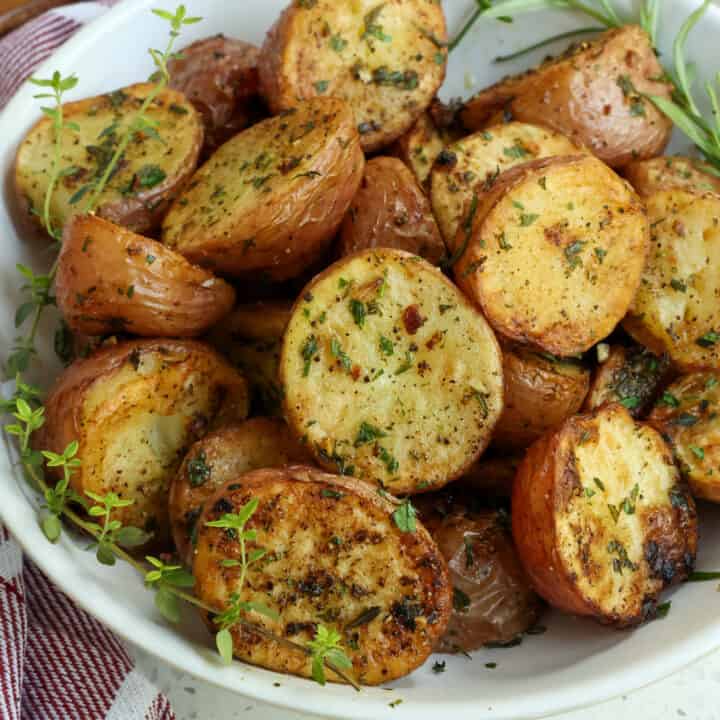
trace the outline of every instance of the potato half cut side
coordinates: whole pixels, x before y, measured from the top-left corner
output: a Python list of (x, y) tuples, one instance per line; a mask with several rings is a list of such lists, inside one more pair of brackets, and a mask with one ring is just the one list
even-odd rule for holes
[(694, 566), (697, 544), (697, 520), (694, 502), (682, 480), (667, 446), (656, 431), (633, 420), (627, 410), (618, 404), (607, 406), (590, 415), (574, 416), (554, 433), (549, 433), (532, 446), (518, 470), (512, 496), (512, 521), (513, 533), (520, 557), (536, 591), (556, 608), (618, 627), (634, 626), (654, 616), (660, 592), (669, 585), (683, 581)]
[(519, 345), (511, 344), (503, 347), (504, 409), (493, 434), (493, 445), (506, 450), (523, 450), (549, 429), (557, 426), (580, 409), (589, 389), (590, 373), (581, 361), (557, 358)]
[(612, 167), (621, 167), (635, 160), (651, 158), (662, 153), (670, 139), (673, 124), (645, 95), (655, 95), (670, 99), (671, 85), (663, 81), (664, 73), (647, 34), (639, 26), (630, 25), (605, 32), (595, 41), (574, 44), (560, 57), (549, 60), (535, 69), (521, 75), (505, 79), (481, 92), (467, 102), (460, 114), (461, 121), (470, 130), (480, 130), (498, 110), (506, 110), (517, 121), (541, 124), (566, 135), (580, 145), (589, 148), (597, 156)]
[(720, 419), (717, 414), (720, 407), (720, 372), (701, 372), (683, 376), (665, 390), (648, 418), (648, 422), (669, 440), (684, 477), (688, 480), (693, 496), (715, 502), (720, 502)]
[(377, 483), (394, 493), (403, 494), (439, 488), (471, 466), (485, 447), (502, 408), (502, 372), (500, 352), (493, 333), (478, 310), (435, 268), (418, 257), (396, 250), (382, 249), (360, 253), (335, 263), (306, 287), (298, 300), (284, 338), (280, 369), (288, 422), (323, 467)]
[(436, 159), (431, 175), (431, 196), (433, 209), (442, 233), (448, 244), (453, 244), (467, 205), (481, 182), (484, 190), (490, 190), (500, 174), (511, 167), (534, 160), (554, 156), (575, 155), (584, 151), (564, 136), (546, 128), (518, 122), (494, 125), (449, 145)]
[[(245, 527), (258, 533), (247, 549), (265, 549), (264, 558), (250, 567), (239, 597), (244, 601), (261, 603), (279, 614), (278, 621), (256, 613), (250, 618), (275, 634), (304, 645), (314, 637), (318, 623), (341, 634), (343, 648), (353, 663), (352, 673), (359, 682), (373, 686), (408, 674), (426, 660), (447, 625), (452, 603), (446, 564), (426, 530), (418, 521), (414, 532), (401, 532), (391, 516), (397, 506), (365, 483), (324, 473), (304, 466), (295, 467), (259, 470), (238, 477), (211, 498), (199, 522), (197, 547), (193, 565), (198, 596), (211, 606), (223, 607), (238, 588), (239, 569), (223, 562), (240, 558), (240, 544), (223, 530), (206, 526), (226, 513), (238, 513), (250, 500), (257, 500), (257, 510)], [(310, 677), (311, 661), (307, 655), (262, 639), (238, 626), (232, 629), (234, 655), (240, 659), (276, 671)], [(330, 671), (327, 679), (340, 680)], [(212, 631), (218, 628), (209, 620)]]
[[(146, 233), (158, 227), (169, 204), (195, 170), (203, 141), (204, 132), (201, 118), (182, 93), (166, 89), (156, 99), (145, 116), (156, 124), (161, 140), (144, 134), (132, 142), (124, 153), (122, 162), (100, 197), (96, 214), (139, 233)], [(136, 84), (104, 95), (64, 104), (63, 112), (66, 123), (75, 123), (79, 130), (67, 129), (62, 134), (61, 167), (75, 169), (60, 180), (52, 194), (50, 213), (54, 226), (61, 228), (72, 215), (82, 212), (92, 193), (91, 187), (102, 175), (125, 127), (135, 115), (146, 96), (154, 86), (150, 84)], [(29, 132), (18, 149), (15, 164), (15, 186), (21, 205), (31, 216), (40, 217), (49, 181), (54, 139), (51, 119), (43, 116)]]
[(712, 167), (695, 158), (679, 156), (667, 156), (633, 162), (623, 168), (622, 174), (634, 187), (641, 196), (646, 197), (660, 191), (676, 189), (697, 193), (705, 193), (709, 192), (720, 193), (720, 178), (713, 174)]
[(189, 446), (218, 424), (242, 420), (248, 413), (248, 389), (243, 377), (207, 345), (193, 341), (161, 340), (140, 340), (103, 347), (88, 358), (75, 361), (59, 378), (45, 403), (46, 422), (34, 441), (35, 447), (61, 453), (73, 439), (79, 442), (82, 465), (72, 476), (71, 485), (82, 497), (87, 490), (101, 495), (112, 492), (134, 504), (113, 511), (113, 519), (154, 533), (153, 544), (164, 547), (169, 539), (168, 504), (169, 486)]
[(680, 190), (657, 192), (646, 200), (651, 230), (651, 248), (640, 286), (623, 326), (639, 342), (659, 354), (667, 353), (675, 366), (684, 371), (720, 368), (720, 271), (720, 197), (711, 194), (697, 195)]
[(343, 222), (339, 244), (339, 253), (344, 255), (374, 247), (388, 247), (400, 249), (420, 256), (434, 264), (439, 264), (446, 255), (446, 249), (428, 199), (416, 181), (411, 171), (399, 159), (390, 157), (376, 157), (366, 164), (363, 180)]
[(364, 151), (375, 151), (395, 140), (407, 130), (428, 106), (445, 77), (447, 32), (441, 4), (425, 0), (395, 0), (391, 3), (363, 0), (351, 3), (339, 3), (334, 0), (313, 0), (313, 2), (291, 2), (267, 35), (261, 53), (259, 68), (262, 91), (272, 111), (277, 113), (313, 97), (327, 95), (344, 99), (353, 107)]
[(197, 535), (197, 521), (208, 498), (214, 494), (219, 487), (249, 471), (264, 468), (280, 467), (287, 464), (306, 463), (310, 462), (310, 455), (293, 437), (284, 421), (273, 418), (255, 417), (237, 425), (223, 428), (207, 435), (190, 448), (177, 474), (170, 483), (169, 512), (172, 534), (179, 557), (190, 567)]
[(124, 333), (153, 337), (189, 337), (201, 334), (229, 313), (234, 303), (235, 293), (232, 286), (203, 269), (191, 264), (182, 256), (154, 240), (141, 236), (97, 216), (79, 215), (73, 217), (65, 226), (62, 249), (59, 257), (56, 287), (57, 304), (70, 328), (89, 335)]
[(455, 241), (455, 256), (462, 254), (453, 269), (458, 284), (481, 306), (487, 319), (498, 332), (515, 341), (528, 343), (555, 355), (566, 356), (582, 353), (607, 336), (626, 314), (640, 281), (647, 251), (649, 232), (645, 209), (629, 185), (595, 157), (588, 156), (566, 156), (535, 161), (507, 170), (488, 192), (475, 193)]
[(185, 191), (172, 206), (163, 223), (163, 242), (193, 262), (228, 275), (257, 278), (261, 273), (273, 280), (282, 280), (298, 275), (320, 257), (328, 247), (362, 179), (364, 160), (351, 106), (340, 100), (326, 98), (312, 100), (244, 131), (223, 145), (196, 173)]

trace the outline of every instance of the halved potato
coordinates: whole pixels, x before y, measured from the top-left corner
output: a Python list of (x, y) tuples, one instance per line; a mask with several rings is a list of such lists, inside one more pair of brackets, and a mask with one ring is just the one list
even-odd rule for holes
[(234, 288), (207, 271), (191, 264), (183, 257), (156, 241), (134, 233), (94, 215), (75, 215), (65, 226), (56, 279), (56, 302), (71, 330), (91, 335), (100, 335), (119, 332), (152, 337), (187, 337), (201, 334), (229, 313), (235, 300)]
[(633, 162), (623, 168), (622, 174), (635, 188), (641, 196), (646, 197), (663, 190), (679, 189), (697, 193), (715, 192), (720, 194), (720, 178), (714, 173), (712, 167), (696, 158), (677, 156), (670, 157), (657, 157), (650, 159)]
[(646, 199), (651, 231), (651, 249), (639, 289), (623, 325), (633, 338), (659, 355), (667, 353), (675, 366), (683, 371), (720, 368), (720, 273), (720, 197), (713, 194), (696, 195), (682, 190), (670, 190), (657, 193)]
[(452, 245), (463, 218), (463, 214), (474, 192), (478, 191), (479, 183), (485, 191), (489, 191), (501, 173), (513, 166), (546, 157), (577, 154), (585, 152), (563, 135), (543, 127), (517, 122), (494, 125), (447, 146), (437, 158), (431, 173), (431, 196), (433, 209), (446, 242)]
[[(172, 90), (162, 91), (146, 113), (148, 120), (156, 123), (160, 139), (142, 134), (129, 144), (115, 173), (100, 197), (96, 214), (139, 233), (147, 233), (158, 227), (171, 201), (195, 170), (202, 145), (204, 133), (201, 118), (182, 93)], [(153, 85), (145, 83), (126, 87), (108, 94), (64, 104), (63, 112), (66, 123), (75, 123), (79, 129), (65, 129), (62, 135), (61, 168), (67, 172), (57, 184), (51, 199), (50, 214), (54, 226), (61, 228), (72, 215), (82, 213), (92, 193), (91, 187), (102, 175), (126, 125), (132, 120)], [(43, 117), (31, 129), (19, 147), (15, 162), (15, 189), (22, 207), (39, 219), (50, 177), (54, 140), (51, 118)]]
[(503, 347), (504, 409), (493, 434), (492, 442), (497, 447), (513, 450), (523, 450), (549, 429), (559, 425), (569, 417), (579, 411), (588, 392), (590, 381), (590, 371), (580, 360), (562, 359), (514, 344)]
[(373, 247), (389, 247), (404, 250), (420, 256), (434, 264), (439, 264), (446, 255), (446, 249), (428, 199), (416, 181), (411, 171), (399, 159), (390, 157), (377, 157), (367, 162), (362, 183), (351, 204), (342, 226), (338, 250), (342, 256)]
[(351, 107), (339, 99), (324, 98), (310, 101), (244, 131), (222, 146), (196, 173), (185, 192), (176, 200), (163, 222), (163, 242), (192, 261), (225, 274), (252, 278), (264, 273), (272, 280), (283, 280), (298, 275), (320, 257), (329, 246), (362, 179), (364, 160)]
[(71, 485), (82, 497), (87, 490), (101, 495), (112, 492), (134, 504), (113, 511), (112, 518), (154, 533), (154, 544), (164, 548), (169, 539), (168, 502), (169, 486), (189, 446), (217, 425), (244, 419), (248, 409), (248, 389), (243, 377), (207, 345), (189, 340), (138, 340), (103, 347), (87, 358), (77, 360), (61, 374), (45, 403), (45, 425), (33, 437), (34, 448), (61, 453), (71, 441), (78, 441), (83, 465), (72, 475)]
[(521, 464), (514, 485), (512, 501), (512, 529), (519, 555), (536, 591), (556, 608), (618, 627), (634, 626), (654, 616), (660, 592), (670, 585), (683, 581), (694, 566), (697, 544), (697, 520), (694, 502), (682, 481), (669, 449), (655, 430), (634, 421), (626, 409), (619, 404), (606, 406), (591, 415), (576, 416), (534, 444)]
[(363, 148), (366, 152), (375, 151), (392, 142), (408, 130), (430, 103), (445, 77), (447, 32), (441, 4), (425, 0), (395, 0), (390, 3), (367, 0), (339, 3), (334, 0), (312, 0), (312, 2), (291, 2), (267, 35), (261, 53), (259, 68), (262, 91), (272, 111), (276, 113), (294, 106), (300, 101), (324, 95), (342, 98), (353, 107)]
[(190, 567), (197, 534), (197, 521), (207, 500), (223, 485), (252, 470), (277, 467), (295, 463), (306, 463), (310, 461), (310, 454), (295, 441), (284, 421), (273, 418), (255, 417), (237, 425), (226, 427), (205, 436), (190, 448), (177, 474), (171, 482), (169, 497), (169, 515), (172, 534), (179, 557)]
[(299, 437), (305, 437), (319, 464), (327, 468), (375, 482), (398, 494), (434, 489), (461, 475), (484, 450), (502, 408), (502, 371), (499, 347), (484, 318), (441, 272), (422, 259), (398, 250), (376, 249), (342, 259), (312, 281), (298, 299), (284, 339), (280, 369), (287, 420)]
[(683, 376), (666, 389), (648, 418), (648, 422), (669, 440), (684, 477), (688, 480), (692, 492), (695, 497), (720, 503), (720, 419), (718, 412), (720, 405), (720, 372), (702, 372)]
[(478, 188), (455, 240), (455, 256), (461, 254), (453, 269), (457, 282), (470, 298), (479, 303), (492, 327), (510, 339), (531, 344), (560, 357), (582, 353), (609, 334), (626, 313), (637, 290), (647, 254), (649, 230), (645, 209), (630, 186), (593, 156), (567, 156), (534, 161), (505, 171), (487, 193)]
[[(253, 613), (251, 619), (271, 632), (304, 645), (313, 638), (319, 624), (337, 631), (342, 635), (342, 648), (353, 662), (352, 672), (359, 682), (369, 685), (385, 683), (409, 673), (425, 661), (446, 628), (451, 609), (451, 594), (446, 564), (425, 528), (417, 521), (414, 532), (402, 531), (391, 517), (397, 506), (368, 484), (301, 466), (253, 471), (232, 481), (209, 500), (198, 526), (198, 539), (193, 566), (198, 597), (214, 607), (225, 607), (234, 591), (242, 601), (259, 602), (280, 614), (277, 620)], [(242, 660), (281, 672), (310, 677), (311, 660), (305, 653), (279, 646), (237, 625), (232, 628), (234, 655)], [(243, 588), (238, 587), (239, 568), (226, 566), (240, 557), (240, 544), (223, 530), (206, 526), (226, 513), (238, 513), (251, 499), (258, 502), (257, 510), (245, 527), (258, 534), (247, 549), (265, 549), (264, 558), (249, 568)], [(216, 632), (218, 626), (208, 619), (209, 626)], [(331, 671), (328, 680), (340, 681)]]
[(655, 95), (670, 99), (671, 90), (648, 35), (638, 26), (628, 25), (603, 33), (597, 40), (573, 44), (560, 58), (551, 58), (537, 68), (521, 75), (505, 79), (481, 92), (467, 102), (460, 115), (461, 121), (470, 130), (480, 130), (494, 113), (505, 108), (517, 121), (541, 124), (566, 135), (578, 144), (586, 147), (611, 167), (621, 167), (635, 160), (651, 158), (662, 153), (669, 141), (673, 124), (645, 95)]

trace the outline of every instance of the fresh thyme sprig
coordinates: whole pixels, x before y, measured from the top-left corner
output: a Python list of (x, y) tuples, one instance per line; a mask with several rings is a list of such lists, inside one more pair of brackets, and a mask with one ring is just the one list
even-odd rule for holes
[(341, 643), (341, 635), (335, 630), (319, 625), (314, 640), (307, 643), (312, 652), (312, 678), (321, 685), (326, 685), (325, 665), (330, 664), (332, 668), (348, 669), (352, 667), (352, 663), (343, 650)]

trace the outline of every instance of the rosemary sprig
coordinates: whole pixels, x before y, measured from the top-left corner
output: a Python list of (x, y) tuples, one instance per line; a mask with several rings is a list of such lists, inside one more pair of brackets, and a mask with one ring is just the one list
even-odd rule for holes
[(494, 58), (494, 63), (499, 63), (508, 62), (519, 58), (529, 53), (547, 46), (559, 41), (571, 38), (580, 35), (602, 32), (605, 29), (602, 27), (586, 27), (566, 32), (550, 37), (507, 55), (498, 56)]

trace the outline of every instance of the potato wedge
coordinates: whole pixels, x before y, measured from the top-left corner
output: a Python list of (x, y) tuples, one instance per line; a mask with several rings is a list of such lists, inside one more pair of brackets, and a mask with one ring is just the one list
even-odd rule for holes
[[(195, 171), (204, 136), (201, 118), (180, 92), (166, 89), (159, 95), (146, 114), (149, 120), (158, 123), (158, 133), (164, 141), (145, 135), (130, 144), (124, 155), (124, 161), (100, 197), (97, 212), (101, 217), (139, 233), (149, 233), (159, 226), (170, 202)], [(107, 94), (65, 104), (63, 110), (65, 122), (77, 124), (78, 130), (63, 131), (61, 167), (75, 169), (60, 180), (52, 196), (50, 214), (54, 227), (62, 227), (71, 216), (83, 211), (91, 193), (88, 188), (101, 176), (115, 148), (122, 129), (134, 116), (153, 85), (137, 84)], [(50, 177), (50, 162), (54, 141), (51, 119), (43, 116), (31, 129), (19, 147), (15, 162), (15, 189), (22, 207), (33, 217), (39, 218)]]
[(633, 338), (659, 355), (667, 353), (675, 366), (683, 372), (720, 368), (720, 306), (717, 299), (720, 294), (720, 198), (713, 194), (698, 195), (679, 190), (657, 192), (646, 200), (651, 230), (651, 247), (641, 284), (623, 325)]
[(132, 500), (134, 504), (113, 511), (112, 518), (154, 533), (153, 545), (164, 548), (169, 540), (168, 501), (169, 486), (189, 446), (215, 426), (244, 419), (248, 409), (248, 388), (243, 377), (207, 345), (189, 340), (138, 340), (103, 347), (87, 358), (75, 361), (60, 376), (45, 403), (45, 424), (33, 438), (35, 448), (61, 453), (73, 439), (79, 442), (82, 465), (72, 476), (71, 485), (82, 497), (88, 491), (101, 495), (114, 491), (122, 500)]
[(298, 275), (322, 255), (329, 246), (362, 179), (364, 161), (351, 107), (339, 99), (323, 98), (306, 102), (282, 115), (262, 122), (239, 134), (220, 148), (196, 173), (187, 189), (174, 203), (163, 223), (163, 242), (193, 262), (225, 274), (248, 278), (264, 274), (273, 280), (283, 280)]
[(101, 335), (119, 332), (151, 337), (190, 337), (200, 335), (230, 312), (235, 300), (235, 293), (232, 286), (203, 269), (192, 265), (183, 257), (156, 241), (134, 233), (97, 216), (75, 215), (65, 224), (56, 280), (56, 302), (71, 330), (91, 335)]
[(536, 591), (556, 608), (573, 614), (589, 616), (605, 624), (621, 627), (634, 626), (654, 616), (660, 592), (668, 586), (683, 581), (694, 566), (697, 544), (697, 520), (694, 502), (682, 480), (669, 450), (658, 433), (648, 426), (637, 423), (620, 404), (603, 407), (591, 415), (574, 416), (554, 433), (549, 433), (532, 446), (520, 466), (513, 489), (512, 506), (513, 535), (521, 559)]
[(558, 358), (554, 356), (536, 352), (529, 348), (513, 344), (503, 347), (503, 369), (505, 406), (492, 437), (493, 445), (506, 450), (523, 450), (550, 429), (559, 425), (569, 417), (579, 411), (588, 392), (590, 383), (590, 371), (581, 361)]
[(627, 312), (640, 281), (648, 246), (649, 230), (645, 209), (629, 185), (593, 156), (567, 156), (534, 161), (511, 169), (502, 174), (487, 193), (480, 188), (473, 198), (455, 241), (455, 257), (460, 256), (453, 268), (456, 280), (468, 296), (480, 304), (488, 320), (496, 330), (512, 340), (528, 343), (560, 357), (582, 353), (607, 336)]
[(196, 41), (182, 50), (180, 56), (173, 59), (168, 63), (171, 87), (183, 93), (201, 115), (205, 126), (205, 142), (204, 151), (207, 156), (233, 136), (263, 118), (262, 103), (259, 96), (258, 58), (260, 49), (242, 40), (226, 37), (222, 34)]
[(579, 154), (585, 152), (566, 137), (549, 129), (524, 123), (512, 122), (490, 126), (482, 131), (464, 138), (448, 146), (437, 158), (431, 172), (431, 197), (433, 209), (442, 233), (448, 245), (453, 244), (467, 205), (481, 182), (484, 190), (490, 190), (500, 174), (511, 167), (537, 159), (554, 156)]
[(666, 389), (648, 418), (648, 422), (669, 440), (683, 475), (687, 480), (694, 497), (720, 503), (720, 420), (717, 415), (720, 404), (720, 372), (701, 372), (683, 376)]
[(675, 189), (679, 189), (697, 193), (705, 193), (709, 192), (720, 193), (720, 178), (710, 172), (711, 167), (697, 158), (678, 156), (670, 157), (656, 157), (651, 159), (633, 162), (623, 168), (622, 174), (634, 187), (641, 196), (648, 197), (659, 191)]
[[(354, 664), (351, 671), (362, 684), (375, 685), (406, 675), (424, 662), (446, 628), (451, 609), (451, 594), (446, 564), (425, 528), (418, 521), (414, 532), (401, 532), (392, 516), (397, 506), (363, 481), (329, 475), (306, 466), (260, 470), (238, 477), (211, 498), (200, 520), (193, 568), (198, 597), (212, 606), (224, 607), (234, 591), (244, 601), (259, 602), (279, 613), (278, 621), (255, 613), (250, 618), (275, 634), (304, 645), (313, 638), (319, 623), (342, 634), (342, 647)], [(235, 625), (232, 630), (234, 655), (244, 661), (277, 671), (310, 677), (311, 661), (305, 653), (281, 647)], [(265, 557), (249, 569), (244, 587), (238, 588), (239, 567), (223, 567), (223, 561), (239, 559), (239, 544), (222, 530), (206, 526), (226, 513), (238, 513), (250, 500), (257, 500), (257, 510), (245, 527), (258, 533), (248, 549), (264, 548)], [(330, 671), (328, 680), (340, 680)], [(212, 631), (218, 627), (208, 619)]]
[(170, 483), (169, 504), (169, 515), (172, 534), (178, 554), (185, 564), (191, 567), (197, 530), (197, 521), (207, 500), (223, 485), (252, 470), (279, 467), (287, 464), (306, 463), (312, 462), (309, 453), (296, 442), (283, 420), (274, 418), (255, 417), (237, 425), (226, 427), (205, 436), (190, 448), (177, 474)]
[(395, 0), (391, 3), (379, 3), (375, 0), (358, 0), (352, 3), (338, 3), (334, 0), (315, 0), (311, 3), (292, 2), (267, 34), (259, 62), (261, 89), (272, 111), (276, 113), (294, 106), (300, 101), (323, 95), (343, 98), (353, 107), (363, 149), (367, 152), (375, 151), (391, 143), (408, 130), (430, 103), (445, 77), (447, 32), (441, 4), (422, 0)]
[(611, 167), (621, 167), (635, 160), (647, 159), (660, 154), (669, 142), (673, 124), (645, 95), (654, 95), (670, 99), (671, 85), (663, 80), (664, 73), (647, 34), (638, 26), (629, 25), (603, 33), (597, 40), (573, 44), (566, 53), (524, 74), (503, 80), (469, 100), (460, 114), (461, 122), (470, 130), (479, 131), (497, 110), (507, 109), (514, 119), (523, 122), (541, 124), (566, 135), (578, 144), (588, 148)]
[(280, 367), (286, 419), (299, 437), (304, 437), (320, 466), (375, 482), (397, 494), (436, 489), (462, 474), (482, 453), (502, 409), (502, 372), (499, 346), (483, 317), (441, 272), (422, 259), (399, 250), (376, 249), (342, 259), (312, 281), (298, 299), (284, 338)]
[(377, 157), (367, 162), (362, 183), (351, 204), (342, 226), (339, 244), (339, 253), (345, 255), (375, 247), (388, 247), (400, 249), (421, 256), (433, 264), (439, 264), (446, 256), (446, 249), (428, 199), (416, 181), (411, 171), (399, 159), (390, 157)]

